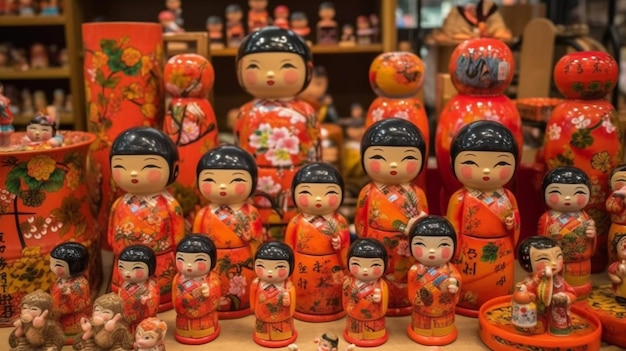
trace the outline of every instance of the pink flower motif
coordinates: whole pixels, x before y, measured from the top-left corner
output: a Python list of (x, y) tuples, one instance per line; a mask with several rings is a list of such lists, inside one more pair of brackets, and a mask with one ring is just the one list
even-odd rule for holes
[(257, 190), (268, 194), (273, 195), (277, 194), (281, 189), (281, 184), (277, 183), (276, 184), (271, 176), (260, 176), (257, 182)]
[(280, 112), (279, 110), (278, 115), (280, 117), (289, 117), (290, 119), (290, 123), (294, 125), (300, 123), (306, 123), (306, 119), (303, 115), (296, 111), (292, 109), (286, 108), (280, 108)]
[(272, 132), (271, 124), (267, 123), (263, 123), (259, 125), (257, 130), (252, 133), (249, 137), (249, 141), (250, 145), (256, 149), (264, 147), (266, 148), (270, 146), (268, 144), (270, 135)]
[(265, 154), (265, 158), (270, 161), (273, 166), (292, 166), (292, 161), (287, 150), (280, 148), (282, 149), (272, 149), (268, 150)]
[(377, 108), (372, 111), (373, 122), (377, 122), (381, 120), (382, 120), (384, 114), (384, 110), (380, 108)]
[(247, 284), (243, 276), (239, 275), (234, 275), (236, 276), (231, 277), (229, 283), (229, 294), (235, 295), (239, 297), (242, 297), (245, 293), (245, 287)]
[(299, 151), (299, 139), (295, 136), (288, 136), (278, 141), (276, 145), (276, 149), (283, 149), (289, 154), (293, 155), (297, 155)]
[(270, 148), (280, 148), (280, 146), (278, 146), (282, 139), (287, 138), (290, 136), (289, 130), (287, 128), (283, 127), (279, 127), (272, 130), (269, 136), (268, 141), (267, 143)]
[(409, 257), (411, 255), (408, 248), (409, 248), (409, 245), (407, 240), (403, 239), (401, 239), (398, 244), (396, 251), (397, 255)]
[(195, 122), (188, 120), (184, 120), (182, 125), (182, 129), (180, 137), (181, 144), (187, 144), (192, 142), (196, 140), (199, 136), (199, 126)]
[(610, 115), (607, 113), (602, 116), (602, 126), (605, 130), (606, 132), (610, 134), (616, 131), (616, 128), (612, 122), (610, 118)]

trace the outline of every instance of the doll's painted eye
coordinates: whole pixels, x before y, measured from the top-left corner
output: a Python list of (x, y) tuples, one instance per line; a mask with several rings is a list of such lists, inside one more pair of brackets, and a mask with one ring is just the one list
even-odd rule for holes
[(145, 165), (142, 169), (142, 170), (145, 169), (151, 169), (155, 168), (157, 169), (161, 169), (161, 167), (157, 165), (152, 164), (149, 164)]
[(383, 160), (387, 160), (381, 155), (376, 154), (376, 155), (371, 156), (370, 159)]
[(276, 269), (283, 269), (288, 267), (285, 265), (278, 265), (277, 264)]
[(294, 69), (296, 68), (293, 64), (289, 63), (284, 63), (281, 67), (281, 69)]
[(246, 180), (242, 178), (236, 178), (232, 180), (231, 183), (240, 182), (246, 182)]
[(561, 194), (561, 193), (558, 189), (554, 189), (554, 190), (549, 191), (549, 194)]
[(126, 168), (122, 165), (115, 165), (112, 167), (118, 169), (122, 169), (126, 170)]
[(299, 194), (310, 195), (312, 195), (311, 192), (310, 192), (307, 190), (303, 190), (299, 192)]
[(440, 244), (439, 243), (439, 247), (447, 247), (451, 246), (449, 243), (445, 242)]
[(503, 166), (508, 166), (512, 165), (508, 162), (504, 161), (500, 161), (494, 165), (494, 167)]
[(260, 67), (255, 63), (251, 63), (245, 68), (248, 69), (260, 69)]
[(417, 246), (421, 246), (425, 247), (426, 245), (422, 242), (416, 242), (412, 245)]
[(475, 161), (471, 160), (467, 160), (463, 162), (462, 163), (462, 164), (469, 165), (476, 165), (476, 166), (478, 165)]
[(135, 266), (134, 265), (133, 270), (140, 270), (144, 268), (141, 266)]
[(370, 266), (373, 267), (381, 267), (383, 266), (379, 263), (374, 263)]
[(205, 182), (209, 182), (216, 183), (214, 179), (209, 177), (205, 178), (202, 180)]
[(410, 156), (405, 156), (402, 160), (402, 161), (409, 160), (416, 160), (418, 159), (414, 156), (408, 155)]
[(350, 266), (355, 266), (360, 267), (360, 264), (356, 262), (354, 262), (350, 264), (352, 265)]
[(336, 195), (340, 194), (336, 191), (332, 190), (330, 191), (329, 191), (325, 194), (328, 195)]
[(263, 268), (265, 268), (263, 264), (258, 263), (257, 265), (256, 263), (256, 267), (259, 268), (265, 269)]
[(208, 261), (204, 258), (197, 258), (196, 257), (195, 262), (205, 262)]
[(586, 192), (582, 190), (579, 190), (575, 192), (574, 195), (587, 195), (587, 193)]

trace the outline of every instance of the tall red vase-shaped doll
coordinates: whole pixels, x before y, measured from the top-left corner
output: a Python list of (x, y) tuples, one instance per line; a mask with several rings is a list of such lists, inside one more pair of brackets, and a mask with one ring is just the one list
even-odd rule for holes
[(200, 206), (202, 198), (195, 188), (196, 182), (193, 170), (202, 154), (218, 145), (218, 130), (214, 111), (207, 97), (213, 86), (215, 74), (211, 63), (205, 58), (196, 54), (180, 54), (169, 59), (165, 65), (164, 76), (166, 90), (173, 98), (167, 110), (162, 130), (173, 140), (177, 147), (180, 157), (180, 166), (182, 170), (174, 183), (170, 185), (169, 189), (181, 205), (186, 219), (186, 228), (190, 229), (196, 212)]
[(557, 63), (554, 69), (554, 78), (557, 88), (566, 99), (555, 107), (547, 124), (544, 145), (544, 158), (549, 170), (559, 166), (575, 166), (581, 169), (589, 176), (591, 183), (591, 195), (589, 203), (585, 209), (594, 220), (597, 231), (597, 248), (592, 259), (591, 273), (603, 272), (607, 265), (607, 238), (610, 225), (610, 218), (605, 206), (605, 202), (609, 192), (609, 174), (622, 160), (622, 149), (619, 123), (614, 108), (609, 101), (604, 99), (615, 87), (618, 75), (618, 65), (609, 54), (602, 52), (578, 52), (565, 55)]
[(361, 161), (363, 168), (372, 181), (361, 189), (357, 201), (355, 224), (357, 236), (363, 238), (374, 238), (382, 242), (390, 259), (383, 276), (389, 290), (388, 316), (410, 315), (412, 309), (407, 290), (407, 273), (415, 261), (410, 252), (408, 237), (409, 229), (414, 221), (428, 213), (428, 206), (424, 190), (417, 186), (413, 181), (423, 169), (426, 157), (425, 153), (426, 147), (424, 139), (418, 128), (407, 120), (396, 118), (388, 118), (375, 123), (366, 130), (361, 142)]
[(594, 221), (584, 210), (589, 201), (591, 189), (589, 178), (583, 171), (576, 167), (562, 166), (553, 169), (544, 176), (542, 187), (546, 204), (550, 209), (539, 218), (538, 235), (549, 237), (557, 242), (562, 250), (564, 263), (562, 275), (569, 284), (575, 291), (578, 299), (585, 299), (592, 290), (591, 273), (591, 257), (595, 251), (596, 241), (596, 229)]
[(237, 56), (237, 72), (241, 87), (254, 97), (254, 100), (242, 106), (235, 127), (235, 139), (237, 144), (254, 156), (259, 168), (259, 175), (255, 203), (260, 212), (264, 225), (268, 225), (273, 237), (282, 239), (286, 225), (298, 212), (291, 200), (290, 189), (293, 177), (301, 165), (320, 160), (320, 146), (319, 125), (313, 108), (307, 103), (295, 97), (309, 85), (313, 67), (311, 51), (302, 38), (291, 31), (273, 27), (265, 27), (247, 36), (240, 46)]
[(287, 346), (295, 341), (297, 337), (293, 316), (295, 311), (296, 301), (296, 292), (290, 277), (295, 268), (294, 254), (292, 249), (284, 243), (277, 241), (269, 241), (261, 244), (255, 255), (254, 264), (256, 277), (251, 286), (250, 303), (255, 315), (255, 322), (253, 334), (254, 341), (261, 346), (275, 348)]
[(515, 104), (503, 94), (511, 81), (515, 70), (513, 54), (506, 44), (500, 40), (488, 38), (477, 38), (465, 41), (456, 47), (450, 58), (449, 70), (452, 82), (458, 92), (444, 107), (439, 118), (436, 135), (435, 145), (438, 168), (443, 180), (441, 203), (445, 203), (452, 193), (463, 186), (454, 174), (450, 165), (450, 149), (452, 140), (461, 128), (471, 122), (479, 120), (487, 120), (500, 122), (510, 130), (517, 142), (518, 154), (522, 154), (523, 140), (521, 119)]
[(301, 213), (291, 220), (286, 230), (285, 243), (293, 249), (298, 268), (293, 275), (296, 288), (296, 303), (295, 318), (310, 322), (325, 322), (339, 319), (345, 315), (341, 301), (343, 277), (350, 239), (347, 220), (337, 212), (343, 200), (344, 183), (340, 172), (329, 163), (311, 163), (301, 168), (295, 175), (292, 186), (294, 201)]
[(175, 330), (175, 338), (179, 343), (194, 345), (204, 344), (214, 340), (219, 336), (221, 330), (218, 320), (217, 309), (221, 294), (220, 280), (219, 276), (214, 270), (216, 263), (216, 247), (207, 236), (199, 234), (189, 234), (182, 239), (176, 248), (176, 267), (178, 272), (174, 279), (174, 288), (172, 292), (172, 297), (176, 313)]
[(616, 248), (613, 244), (616, 236), (622, 234), (626, 233), (626, 164), (620, 164), (613, 170), (609, 179), (609, 184), (612, 192), (608, 197), (606, 201), (606, 210), (610, 215), (611, 223), (607, 240), (608, 244), (608, 259), (610, 263), (618, 261), (618, 255)]
[[(418, 56), (412, 53), (399, 51), (383, 53), (376, 57), (370, 65), (369, 76), (371, 87), (378, 97), (372, 102), (367, 113), (365, 125), (366, 128), (376, 122), (386, 118), (396, 117), (406, 119), (419, 128), (425, 140), (426, 150), (423, 156), (427, 159), (429, 154), (430, 136), (429, 122), (422, 102), (416, 97), (423, 83), (425, 68), (424, 64)], [(417, 180), (420, 187), (425, 188), (426, 184), (426, 172), (422, 172)]]
[(256, 187), (257, 175), (257, 168), (254, 158), (244, 150), (232, 145), (221, 145), (204, 154), (197, 165), (198, 188), (203, 196), (208, 201), (208, 205), (199, 210), (194, 221), (193, 232), (207, 235), (215, 244), (217, 251), (217, 272), (220, 277), (222, 291), (218, 311), (220, 320), (241, 317), (251, 314), (249, 288), (255, 276), (252, 261), (258, 247), (264, 241), (264, 232), (260, 215), (256, 207), (248, 201)]
[[(114, 254), (114, 267), (118, 267), (118, 258), (123, 249), (129, 245), (140, 244), (148, 246), (155, 252), (157, 264), (156, 277), (160, 292), (159, 312), (172, 309), (171, 295), (172, 280), (176, 272), (174, 257), (174, 248), (185, 234), (183, 213), (179, 203), (166, 189), (178, 176), (178, 152), (176, 146), (168, 136), (158, 129), (147, 127), (134, 127), (124, 131), (113, 142), (110, 154), (111, 172), (114, 180), (126, 193), (115, 201), (111, 208), (107, 239)], [(124, 282), (118, 269), (112, 269), (111, 290), (116, 293)]]
[(504, 187), (514, 175), (518, 161), (518, 147), (513, 133), (501, 123), (492, 121), (475, 121), (462, 128), (453, 140), (450, 149), (453, 173), (464, 186), (450, 197), (448, 205), (447, 218), (455, 228), (459, 249), (453, 262), (461, 275), (462, 286), (456, 312), (471, 317), (476, 317), (481, 306), (490, 299), (513, 293), (514, 275), (514, 250), (520, 234), (520, 219), (516, 199), (512, 192)]

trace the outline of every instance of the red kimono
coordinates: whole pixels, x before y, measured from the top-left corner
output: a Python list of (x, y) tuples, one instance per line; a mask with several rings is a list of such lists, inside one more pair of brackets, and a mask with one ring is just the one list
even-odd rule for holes
[[(335, 320), (342, 317), (345, 313), (341, 302), (343, 278), (350, 240), (347, 220), (337, 212), (328, 217), (316, 216), (310, 217), (300, 214), (293, 218), (288, 225), (285, 237), (285, 243), (291, 247), (294, 252), (296, 269), (294, 270), (292, 279), (296, 286), (296, 318), (308, 321), (326, 321)], [(339, 238), (341, 245), (336, 251), (333, 247), (332, 241), (335, 237)]]
[(119, 290), (118, 294), (124, 302), (123, 309), (125, 318), (129, 324), (130, 332), (134, 334), (136, 326), (144, 319), (150, 317), (156, 317), (158, 310), (158, 303), (160, 300), (160, 291), (155, 279), (151, 278), (141, 283), (133, 283), (125, 282)]
[(608, 197), (605, 204), (607, 212), (610, 214), (611, 222), (607, 240), (608, 246), (608, 261), (611, 262), (620, 261), (614, 246), (613, 245), (613, 241), (616, 235), (626, 233), (626, 205), (624, 198), (614, 193)]
[(407, 236), (405, 230), (410, 218), (416, 217), (422, 212), (428, 213), (428, 205), (424, 191), (413, 183), (406, 188), (400, 185), (385, 185), (379, 186), (372, 182), (364, 187), (358, 197), (354, 223), (358, 237), (379, 239), (387, 250), (389, 261), (383, 278), (389, 289), (389, 309), (406, 309), (406, 313), (399, 314), (410, 314), (411, 303), (408, 298), (407, 281), (407, 272), (416, 261), (411, 254)]
[[(198, 278), (189, 278), (183, 275), (177, 274), (174, 280), (175, 284), (175, 288), (172, 293), (172, 297), (176, 313), (175, 332), (176, 337), (181, 337), (185, 339), (202, 339), (207, 338), (214, 339), (220, 331), (217, 310), (221, 294), (220, 282), (220, 278), (218, 274), (214, 272), (210, 272), (207, 276)], [(208, 297), (203, 292), (204, 286), (208, 287), (209, 291)]]
[(263, 228), (258, 210), (253, 205), (245, 204), (240, 209), (234, 210), (227, 206), (223, 206), (214, 208), (209, 206), (202, 208), (196, 215), (192, 231), (207, 235), (213, 242), (217, 249), (216, 270), (220, 277), (221, 283), (221, 302), (218, 308), (220, 318), (238, 318), (250, 314), (249, 296), (249, 287), (255, 277), (252, 261), (258, 247), (264, 240)]
[[(171, 310), (171, 300), (172, 280), (177, 271), (175, 265), (175, 247), (185, 234), (183, 212), (179, 204), (172, 195), (167, 192), (163, 192), (152, 196), (138, 196), (131, 194), (126, 194), (118, 198), (111, 207), (111, 211), (107, 239), (115, 256), (113, 267), (117, 267), (117, 257), (124, 248), (130, 245), (141, 244), (148, 246), (155, 252), (157, 260), (156, 277), (160, 292), (160, 302), (159, 311)], [(117, 269), (113, 269), (111, 288), (116, 293), (124, 282)]]
[[(385, 317), (390, 296), (386, 282), (382, 279), (370, 282), (364, 282), (358, 281), (353, 275), (345, 278), (343, 286), (343, 307), (347, 314), (345, 335), (351, 339), (362, 340), (362, 341), (386, 339), (387, 334)], [(373, 302), (372, 296), (376, 289), (380, 289), (382, 297), (380, 302)]]
[[(289, 279), (278, 285), (263, 283), (258, 278), (253, 281), (251, 288), (251, 298), (250, 305), (254, 312), (256, 318), (254, 332), (254, 338), (264, 341), (277, 341), (288, 340), (295, 337), (296, 333), (293, 317), (295, 310), (296, 295), (294, 286)], [(288, 306), (284, 306), (283, 299), (285, 295), (289, 295), (290, 303)]]
[(80, 275), (64, 279), (58, 279), (50, 288), (50, 293), (53, 303), (53, 310), (60, 315), (60, 322), (65, 334), (69, 338), (68, 343), (73, 342), (72, 338), (82, 332), (80, 321), (82, 317), (89, 318), (92, 312), (92, 303), (89, 284), (88, 280), (84, 276)]

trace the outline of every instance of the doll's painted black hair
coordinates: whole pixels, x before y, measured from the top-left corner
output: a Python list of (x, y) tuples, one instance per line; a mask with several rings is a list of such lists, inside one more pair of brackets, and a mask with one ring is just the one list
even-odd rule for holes
[(67, 262), (69, 269), (70, 276), (74, 276), (79, 275), (86, 271), (89, 261), (89, 252), (85, 246), (76, 242), (64, 242), (54, 247), (50, 253), (51, 258), (53, 258)]
[(123, 261), (134, 262), (138, 262), (145, 263), (148, 268), (148, 275), (152, 276), (155, 274), (157, 262), (156, 261), (156, 256), (154, 252), (150, 247), (143, 245), (131, 245), (126, 247), (121, 251), (119, 255), (118, 260)]
[(554, 247), (558, 247), (558, 243), (555, 240), (548, 237), (540, 236), (533, 236), (526, 239), (519, 244), (518, 249), (518, 261), (520, 265), (525, 271), (529, 273), (533, 273), (532, 263), (531, 261), (530, 252), (532, 248), (538, 249), (540, 250), (549, 249)]
[(286, 244), (282, 242), (276, 241), (266, 241), (259, 246), (255, 255), (254, 259), (255, 261), (259, 259), (266, 260), (271, 260), (275, 261), (280, 260), (284, 260), (288, 262), (289, 266), (289, 277), (293, 272), (295, 259), (293, 250)]
[(387, 270), (388, 262), (388, 254), (384, 246), (379, 240), (371, 238), (359, 238), (354, 241), (351, 245), (349, 249), (347, 259), (349, 264), (350, 258), (354, 257), (363, 258), (378, 258), (383, 260), (384, 264), (383, 271)]
[(221, 145), (208, 151), (202, 156), (197, 165), (196, 172), (198, 185), (201, 180), (200, 178), (200, 174), (203, 170), (212, 169), (243, 170), (249, 173), (252, 179), (251, 192), (254, 193), (257, 184), (258, 174), (258, 170), (256, 162), (252, 156), (248, 152), (237, 146), (231, 145)]
[(570, 166), (561, 166), (553, 169), (546, 173), (543, 179), (542, 186), (542, 194), (545, 194), (547, 187), (551, 184), (580, 184), (585, 185), (591, 191), (591, 186), (589, 177), (584, 171), (579, 168)]
[(176, 249), (176, 253), (202, 253), (207, 254), (210, 258), (210, 271), (214, 268), (216, 264), (217, 254), (216, 247), (212, 240), (208, 236), (201, 234), (193, 233), (185, 236), (178, 244)]
[(609, 178), (609, 184), (612, 184), (613, 180), (613, 178), (617, 173), (622, 172), (626, 172), (626, 164), (621, 164), (617, 166), (612, 170), (612, 171)]
[(39, 125), (49, 127), (51, 127), (52, 131), (52, 136), (55, 136), (57, 130), (55, 121), (49, 116), (40, 113), (36, 115), (28, 122), (27, 127), (31, 125)]
[(298, 185), (304, 183), (326, 183), (335, 184), (339, 186), (341, 190), (341, 199), (340, 204), (343, 200), (344, 184), (342, 175), (335, 167), (328, 163), (320, 162), (313, 163), (310, 163), (299, 169), (293, 178), (291, 187), (292, 199), (295, 204), (295, 190)]

